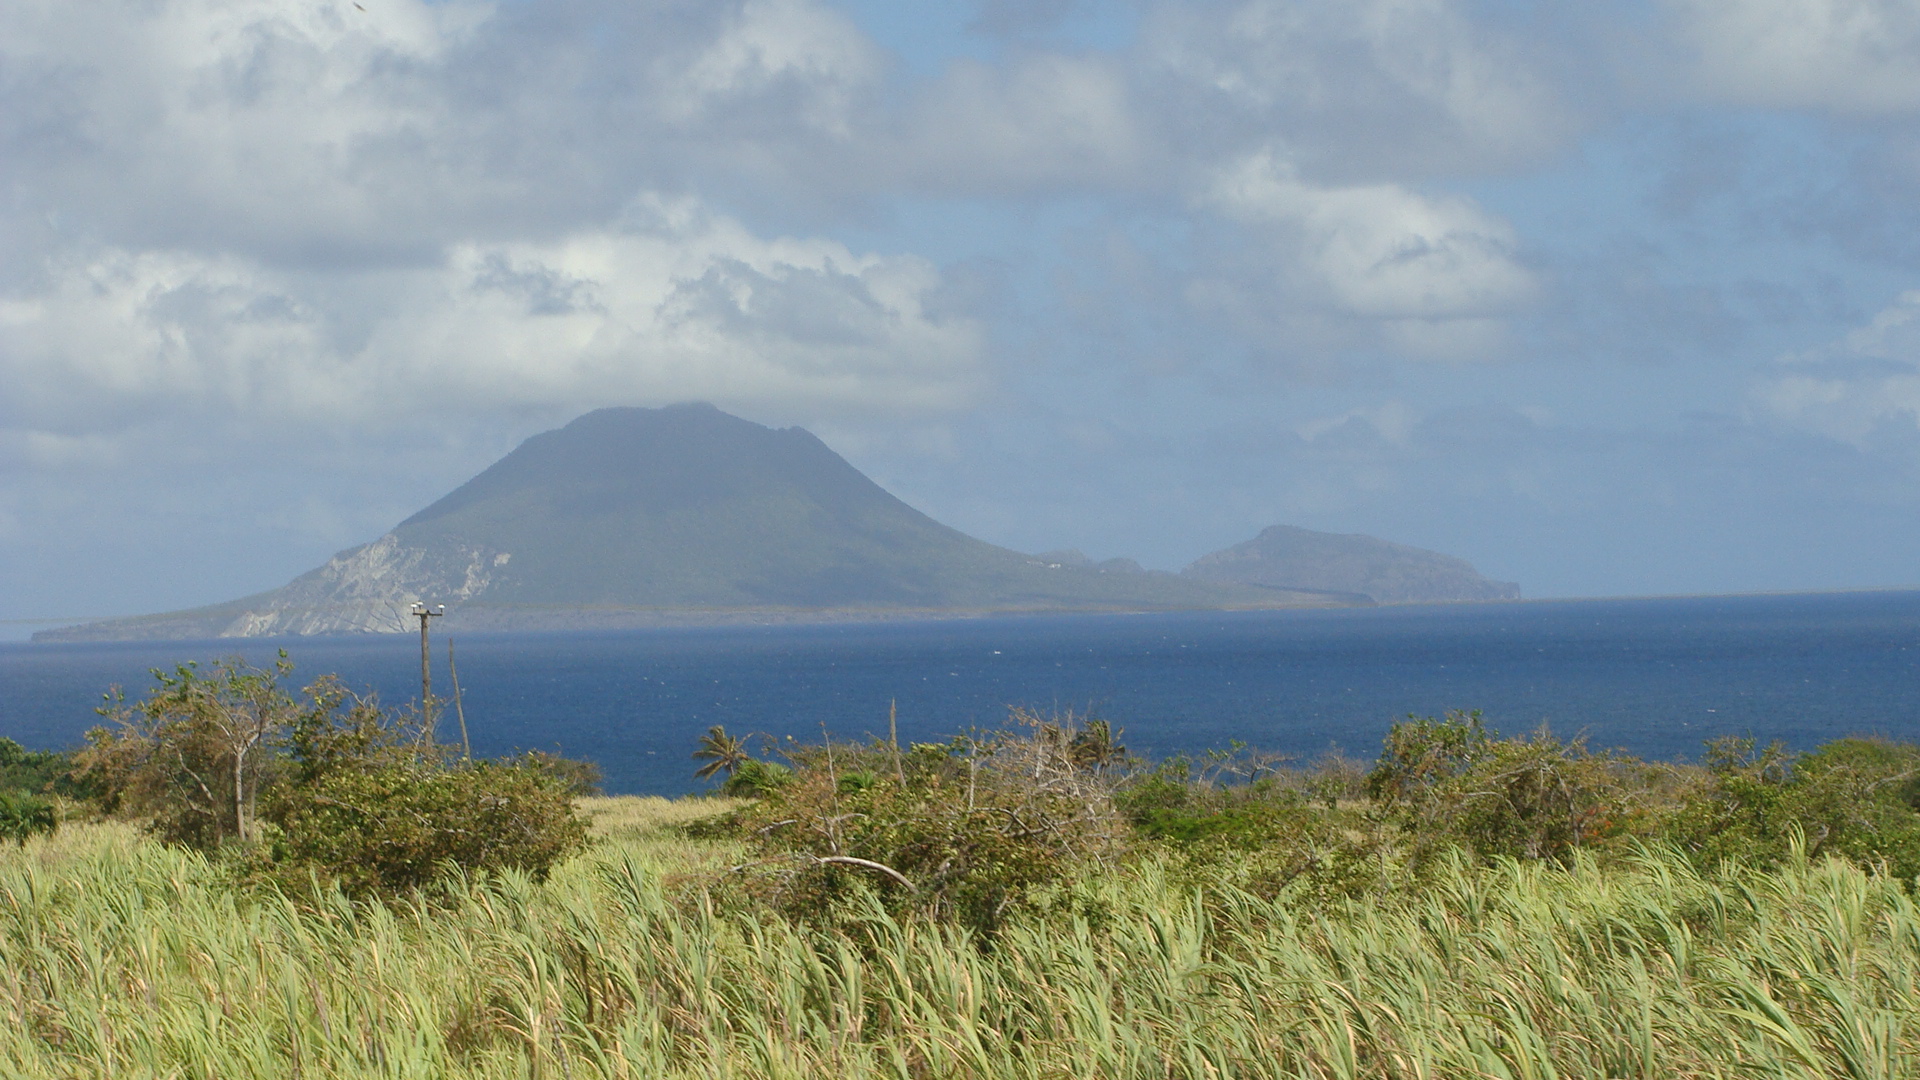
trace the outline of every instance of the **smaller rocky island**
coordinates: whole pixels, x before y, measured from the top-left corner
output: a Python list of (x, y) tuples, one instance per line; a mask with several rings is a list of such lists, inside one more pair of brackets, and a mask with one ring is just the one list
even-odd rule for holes
[(1488, 579), (1467, 562), (1456, 557), (1359, 534), (1334, 534), (1275, 524), (1251, 540), (1202, 557), (1182, 571), (1182, 576), (1201, 581), (1350, 595), (1381, 604), (1401, 604), (1517, 600), (1521, 595), (1519, 584)]

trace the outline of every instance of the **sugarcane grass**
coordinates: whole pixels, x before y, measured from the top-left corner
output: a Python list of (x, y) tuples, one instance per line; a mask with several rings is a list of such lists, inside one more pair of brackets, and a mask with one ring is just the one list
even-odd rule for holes
[(221, 865), (114, 824), (80, 825), (0, 852), (0, 1075), (32, 1077), (914, 1078), (1891, 1077), (1920, 1075), (1920, 911), (1902, 883), (1842, 861), (1797, 858), (1766, 872), (1729, 865), (1708, 871), (1660, 847), (1602, 864), (1582, 855), (1566, 866), (1452, 860), (1414, 890), (1311, 903), (1201, 884), (1150, 857), (1076, 883), (1074, 902), (1022, 912), (988, 942), (955, 925), (872, 909), (827, 931), (720, 899), (701, 887), (732, 856), (725, 843), (689, 840), (668, 826), (715, 810), (712, 803), (587, 801), (604, 839), (539, 883), (515, 874), (447, 880), (438, 894), (385, 903), (237, 888)]

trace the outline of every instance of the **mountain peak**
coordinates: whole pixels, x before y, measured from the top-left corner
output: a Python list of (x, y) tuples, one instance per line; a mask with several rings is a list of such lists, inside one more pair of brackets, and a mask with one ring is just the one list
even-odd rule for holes
[(546, 490), (548, 501), (564, 510), (583, 511), (639, 502), (659, 510), (789, 484), (847, 490), (865, 485), (880, 490), (803, 428), (774, 429), (727, 414), (708, 403), (689, 403), (656, 408), (618, 407), (590, 411), (561, 428), (533, 436), (481, 474), (395, 527), (396, 534), (415, 532), (431, 535), (430, 523), (456, 517), (473, 505), (537, 489)]
[(44, 638), (251, 635), (405, 630), (407, 606), (416, 601), (448, 604), (450, 628), (544, 628), (695, 620), (1003, 611), (1117, 611), (1326, 605), (1330, 598), (1150, 573), (1122, 559), (1096, 565), (1045, 561), (976, 540), (929, 518), (883, 490), (805, 429), (771, 429), (701, 403), (654, 408), (602, 408), (535, 437), (370, 544), (347, 551), (274, 592), (210, 608), (49, 632)]

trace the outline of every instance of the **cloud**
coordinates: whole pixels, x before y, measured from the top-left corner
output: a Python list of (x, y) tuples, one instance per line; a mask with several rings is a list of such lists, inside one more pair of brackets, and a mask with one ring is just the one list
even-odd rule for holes
[(1577, 128), (1573, 114), (1555, 81), (1540, 65), (1553, 54), (1545, 39), (1523, 40), (1475, 21), (1448, 0), (1356, 0), (1346, 3), (1306, 4), (1275, 0), (1237, 0), (1228, 3), (1166, 4), (1156, 8), (1144, 31), (1149, 62), (1177, 87), (1168, 122), (1199, 128), (1199, 136), (1226, 141), (1284, 142), (1318, 173), (1333, 176), (1426, 174), (1435, 169), (1475, 172), (1509, 166), (1553, 149)]
[(439, 266), (312, 278), (237, 257), (107, 249), (48, 267), (39, 288), (0, 300), (0, 375), (13, 387), (0, 418), (9, 427), (88, 435), (160, 409), (192, 424), (210, 413), (384, 427), (420, 410), (585, 409), (612, 402), (655, 403), (702, 397), (738, 407), (769, 403), (824, 412), (939, 412), (964, 406), (985, 383), (979, 327), (966, 317), (930, 313), (943, 283), (934, 266), (916, 257), (861, 254), (826, 240), (762, 238), (693, 201), (646, 198), (616, 223), (546, 243), (458, 244)]
[(1906, 0), (1667, 0), (1680, 38), (1698, 57), (1693, 77), (1708, 93), (1741, 104), (1791, 108), (1820, 108), (1859, 114), (1905, 113), (1920, 109), (1920, 9)]
[(1295, 427), (1299, 437), (1310, 444), (1328, 437), (1339, 438), (1358, 432), (1370, 440), (1379, 440), (1396, 447), (1406, 447), (1423, 419), (1419, 413), (1401, 401), (1391, 400), (1377, 407), (1352, 409), (1337, 415), (1313, 418)]
[(929, 312), (942, 280), (932, 264), (912, 256), (859, 255), (829, 240), (759, 239), (734, 222), (707, 214), (696, 203), (645, 200), (616, 229), (585, 234), (554, 245), (462, 246), (438, 281), (436, 299), (420, 318), (396, 318), (371, 347), (388, 353), (423, 356), (436, 381), (466, 387), (488, 404), (527, 397), (579, 406), (606, 400), (670, 401), (690, 398), (827, 411), (945, 411), (969, 404), (984, 384), (980, 330), (970, 319)]
[(1810, 432), (1866, 450), (1889, 449), (1908, 456), (1920, 451), (1920, 291), (1908, 291), (1868, 322), (1829, 346), (1781, 361), (1751, 392), (1757, 414), (1784, 426)]
[(719, 31), (681, 63), (664, 65), (654, 81), (664, 91), (659, 108), (666, 115), (683, 122), (708, 119), (728, 103), (761, 98), (770, 93), (795, 93), (802, 104), (798, 114), (815, 130), (839, 136), (850, 135), (849, 115), (862, 88), (876, 80), (883, 68), (880, 52), (844, 15), (804, 0), (748, 0), (727, 13)]
[(270, 240), (339, 243), (467, 195), (446, 185), (445, 105), (432, 83), (442, 64), (477, 32), (488, 11), (471, 4), (433, 5), (397, 0), (368, 17), (346, 3), (281, 4), (249, 0), (223, 4), (174, 0), (158, 3), (10, 4), (0, 19), (0, 61), (9, 75), (3, 94), (13, 118), (0, 133), (25, 201), (33, 210), (57, 210), (80, 226), (137, 241), (194, 239), (201, 248)]
[[(548, 243), (600, 226), (645, 193), (696, 191), (762, 213), (841, 206), (904, 191), (950, 197), (1143, 194), (1176, 201), (1229, 163), (1262, 151), (1330, 192), (1391, 193), (1390, 175), (1431, 170), (1430, 151), (1477, 163), (1558, 137), (1563, 110), (1509, 42), (1440, 0), (1380, 0), (1315, 7), (1256, 1), (1153, 13), (1134, 52), (1076, 54), (1016, 48), (994, 63), (954, 62), (935, 80), (889, 83), (885, 56), (842, 14), (816, 0), (737, 0), (701, 5), (630, 5), (598, 0), (532, 5), (392, 0), (365, 10), (345, 0), (86, 0), (79, 6), (32, 0), (0, 11), (0, 145), (17, 181), (0, 281), (38, 272), (37, 258), (85, 251), (178, 252), (306, 272), (439, 265), (458, 244)], [(1357, 312), (1374, 302), (1346, 288), (1343, 302)], [(1421, 337), (1461, 333), (1460, 322)]]
[(844, 16), (808, 0), (737, 0), (697, 5), (631, 5), (599, 0), (536, 5), (390, 0), (362, 7), (345, 0), (27, 0), (0, 8), (0, 150), (9, 164), (13, 205), (32, 215), (58, 214), (67, 233), (126, 248), (238, 253), (283, 264), (433, 262), (450, 241), (555, 236), (612, 215), (640, 191), (676, 188), (701, 168), (760, 178), (782, 173), (797, 153), (847, 138), (883, 67), (880, 53)]
[(1111, 58), (1067, 56), (1053, 53), (1025, 53), (994, 67), (974, 61), (956, 62), (903, 116), (896, 144), (877, 145), (876, 170), (901, 174), (921, 190), (972, 195), (1021, 193), (1047, 189), (1128, 189), (1163, 179), (1167, 169), (1140, 127), (1140, 113), (1124, 66)]
[(1279, 280), (1270, 283), (1271, 303), (1327, 307), (1345, 316), (1374, 322), (1402, 348), (1432, 355), (1468, 355), (1497, 343), (1502, 318), (1533, 296), (1536, 282), (1516, 256), (1518, 241), (1510, 225), (1461, 198), (1427, 196), (1393, 184), (1326, 186), (1301, 181), (1292, 165), (1263, 152), (1217, 173), (1197, 201), (1231, 220), (1254, 228), (1256, 240), (1278, 265)]

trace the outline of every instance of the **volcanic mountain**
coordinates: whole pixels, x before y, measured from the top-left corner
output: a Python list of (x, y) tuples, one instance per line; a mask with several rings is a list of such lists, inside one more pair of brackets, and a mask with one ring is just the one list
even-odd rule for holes
[(1204, 556), (1182, 571), (1183, 578), (1220, 584), (1256, 585), (1282, 589), (1357, 594), (1383, 604), (1446, 602), (1519, 599), (1520, 587), (1514, 583), (1490, 580), (1456, 557), (1358, 534), (1334, 534), (1278, 525), (1266, 529), (1250, 541)]
[(1024, 555), (974, 539), (933, 520), (885, 491), (800, 427), (774, 430), (699, 404), (654, 409), (604, 408), (530, 439), (479, 475), (370, 543), (341, 553), (280, 589), (208, 608), (94, 623), (40, 633), (35, 640), (170, 638), (403, 631), (413, 602), (447, 605), (449, 629), (548, 629), (736, 619), (759, 620), (978, 612), (1175, 610), (1338, 605), (1366, 599), (1139, 570), (1123, 560), (1097, 565)]

